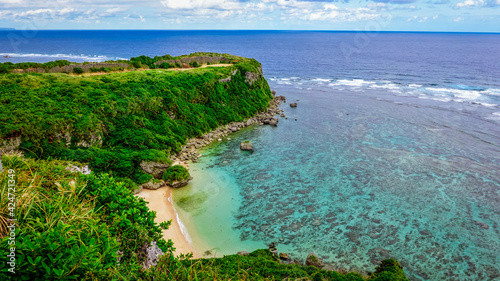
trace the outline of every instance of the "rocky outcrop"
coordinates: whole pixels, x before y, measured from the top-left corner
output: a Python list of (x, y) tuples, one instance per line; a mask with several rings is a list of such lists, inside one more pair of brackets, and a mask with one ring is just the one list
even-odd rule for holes
[(163, 181), (155, 181), (153, 180), (141, 185), (141, 188), (145, 189), (156, 190), (166, 185)]
[(21, 143), (21, 136), (16, 136), (18, 137), (15, 137), (7, 139), (0, 139), (0, 152), (5, 153), (15, 153), (20, 145)]
[(290, 103), (290, 107), (297, 107), (297, 103)]
[(66, 170), (68, 170), (72, 172), (77, 172), (86, 175), (91, 174), (91, 171), (88, 165), (79, 166), (73, 165), (70, 164), (67, 168), (66, 166)]
[(144, 261), (142, 262), (142, 266), (144, 270), (146, 270), (153, 266), (157, 265), (158, 262), (160, 258), (164, 253), (161, 249), (157, 246), (156, 241), (152, 241), (149, 246), (146, 242), (139, 250), (138, 254), (140, 258), (144, 258)]
[(245, 75), (245, 82), (251, 85), (253, 85), (254, 82), (257, 81), (260, 76), (260, 74), (258, 73), (250, 72), (246, 72)]
[(310, 253), (307, 257), (305, 262), (306, 266), (312, 266), (316, 267), (320, 269), (324, 267), (324, 263), (314, 252), (310, 252)]
[(170, 167), (170, 164), (163, 163), (151, 161), (141, 161), (140, 166), (144, 172), (153, 175), (154, 178), (160, 179), (165, 171)]
[(246, 256), (250, 254), (250, 252), (245, 251), (241, 251), (237, 253), (237, 255), (244, 256)]
[(246, 151), (252, 151), (254, 148), (253, 144), (251, 142), (247, 141), (243, 142), (241, 142), (240, 145), (240, 149)]
[(191, 176), (189, 179), (180, 181), (175, 181), (171, 183), (168, 183), (166, 184), (172, 188), (178, 188), (183, 187), (187, 185), (189, 181), (193, 179)]
[(227, 83), (231, 82), (231, 80), (232, 76), (228, 76), (230, 77), (224, 78), (219, 80), (219, 83)]
[(285, 261), (286, 262), (291, 261), (291, 259), (287, 253), (281, 253), (280, 252), (279, 257), (281, 261)]
[(278, 255), (278, 252), (276, 247), (276, 243), (274, 242), (272, 242), (272, 243), (268, 245), (268, 248), (270, 252), (276, 256)]

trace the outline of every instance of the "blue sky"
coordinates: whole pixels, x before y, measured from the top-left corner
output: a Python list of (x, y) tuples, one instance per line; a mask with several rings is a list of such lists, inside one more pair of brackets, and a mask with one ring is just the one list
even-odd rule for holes
[(372, 31), (451, 31), (474, 32), (500, 32), (500, 0), (340, 0), (336, 1), (262, 0), (142, 0), (49, 0), (45, 1), (35, 0), (0, 0), (0, 27), (9, 27), (19, 29), (265, 29), (288, 30), (349, 30)]

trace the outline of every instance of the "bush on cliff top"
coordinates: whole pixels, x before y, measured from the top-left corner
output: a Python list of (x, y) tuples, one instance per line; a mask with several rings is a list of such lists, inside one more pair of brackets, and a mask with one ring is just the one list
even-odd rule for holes
[(175, 165), (171, 167), (170, 167), (163, 173), (162, 178), (165, 181), (170, 183), (171, 184), (175, 181), (181, 181), (188, 180), (190, 177), (188, 170), (184, 167), (180, 165)]

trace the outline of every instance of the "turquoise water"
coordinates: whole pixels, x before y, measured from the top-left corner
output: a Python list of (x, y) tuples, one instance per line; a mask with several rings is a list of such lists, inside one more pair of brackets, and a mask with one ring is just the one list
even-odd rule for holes
[[(312, 249), (336, 268), (342, 267), (363, 272), (372, 271), (381, 260), (391, 257), (400, 260), (411, 280), (498, 280), (500, 268), (500, 194), (498, 125), (490, 120), (477, 118), (481, 115), (489, 116), (482, 107), (462, 104), (457, 105), (425, 99), (403, 97), (375, 91), (324, 91), (319, 88), (305, 90), (286, 85), (273, 84), (274, 88), (291, 102), (299, 99), (297, 109), (282, 105), (288, 119), (281, 118), (278, 127), (257, 126), (232, 135), (233, 140), (213, 145), (202, 152), (205, 156), (190, 167), (200, 180), (174, 193), (174, 200), (183, 217), (191, 223), (200, 239), (205, 241), (204, 247), (220, 254), (231, 254), (241, 250), (252, 250), (277, 241), (279, 252), (289, 252), (293, 258), (303, 260)], [(252, 154), (240, 151), (238, 143), (248, 139), (256, 146)]]

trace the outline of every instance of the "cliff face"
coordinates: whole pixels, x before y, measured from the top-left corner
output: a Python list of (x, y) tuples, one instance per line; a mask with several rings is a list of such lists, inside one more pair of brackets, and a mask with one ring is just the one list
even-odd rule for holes
[(0, 76), (0, 88), (2, 100), (0, 104), (0, 144), (2, 149), (19, 150), (29, 156), (62, 158), (90, 163), (92, 170), (113, 172), (115, 176), (132, 179), (140, 184), (152, 178), (140, 169), (140, 163), (144, 161), (169, 162), (169, 156), (180, 151), (187, 139), (199, 136), (220, 126), (233, 122), (240, 122), (266, 109), (272, 97), (268, 84), (263, 76), (260, 63), (255, 60), (214, 53), (213, 57), (226, 56), (235, 64), (227, 67), (210, 67), (185, 71), (148, 70), (86, 77), (63, 74), (6, 74)]

